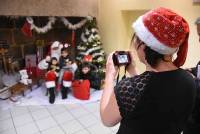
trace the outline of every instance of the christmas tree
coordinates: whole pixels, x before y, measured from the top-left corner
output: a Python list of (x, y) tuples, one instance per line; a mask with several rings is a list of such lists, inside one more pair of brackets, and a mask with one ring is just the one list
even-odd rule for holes
[(88, 55), (92, 56), (92, 64), (96, 66), (97, 67), (97, 71), (102, 79), (103, 79), (105, 71), (105, 53), (102, 47), (101, 39), (99, 33), (97, 26), (96, 19), (93, 18), (93, 19), (88, 20), (81, 35), (81, 41), (80, 43), (77, 47), (77, 53), (76, 60), (80, 62), (82, 61), (84, 56)]

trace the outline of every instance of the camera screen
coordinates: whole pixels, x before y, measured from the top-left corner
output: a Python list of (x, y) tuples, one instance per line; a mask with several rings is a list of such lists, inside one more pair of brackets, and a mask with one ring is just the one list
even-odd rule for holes
[(128, 62), (128, 58), (127, 55), (118, 55), (118, 60), (120, 64), (123, 63), (127, 63)]

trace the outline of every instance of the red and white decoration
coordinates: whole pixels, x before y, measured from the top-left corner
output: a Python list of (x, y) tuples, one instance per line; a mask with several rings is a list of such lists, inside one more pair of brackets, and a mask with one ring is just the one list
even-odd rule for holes
[(27, 21), (30, 25), (30, 29), (33, 30), (34, 30), (38, 33), (45, 33), (52, 29), (52, 25), (55, 23), (56, 19), (55, 17), (49, 17), (49, 21), (48, 21), (47, 25), (46, 25), (43, 27), (39, 27), (34, 24), (34, 19), (33, 21), (32, 17), (27, 17), (26, 19)]
[[(27, 16), (26, 21), (23, 26), (21, 30), (24, 35), (30, 37), (32, 37), (32, 30), (33, 30), (40, 34), (42, 33), (42, 34), (46, 33), (50, 30), (52, 29), (52, 25), (55, 23), (56, 19), (55, 17), (49, 17), (49, 21), (47, 23), (44, 27), (39, 27), (34, 24), (34, 21), (32, 17), (28, 17)], [(71, 43), (74, 48), (75, 46), (75, 30), (76, 30), (82, 27), (86, 24), (87, 21), (89, 21), (93, 20), (93, 17), (89, 16), (86, 17), (86, 18), (82, 20), (78, 23), (76, 24), (72, 24), (69, 20), (64, 17), (62, 17), (60, 18), (64, 25), (70, 30), (72, 30), (72, 43)]]
[(63, 75), (63, 86), (66, 87), (71, 87), (72, 84), (73, 74), (71, 71), (65, 71)]
[(32, 32), (30, 23), (29, 23), (26, 21), (22, 27), (21, 30), (24, 35), (28, 37), (32, 37)]
[(177, 53), (177, 57), (174, 63), (178, 67), (183, 65), (186, 59), (188, 46), (189, 27), (188, 25), (184, 18), (183, 18), (177, 14), (170, 10), (165, 8), (157, 8), (141, 16), (134, 22), (132, 26), (137, 36), (148, 46), (152, 49), (162, 54), (172, 54), (178, 51)]
[[(52, 29), (52, 25), (55, 23), (56, 19), (55, 17), (49, 17), (49, 21), (47, 23), (44, 27), (39, 27), (34, 24), (34, 21), (32, 17), (28, 17), (27, 16), (26, 21), (22, 29), (23, 29), (22, 31), (26, 33), (29, 33), (31, 36), (30, 32), (31, 30), (35, 30), (38, 33), (45, 33)], [(71, 30), (73, 30), (73, 31), (78, 29), (82, 27), (88, 20), (92, 20), (94, 18), (90, 16), (87, 16), (87, 17), (79, 22), (80, 23), (74, 24), (70, 23), (69, 20), (64, 17), (61, 17), (61, 20), (66, 27)]]
[(23, 85), (28, 85), (32, 83), (32, 82), (31, 78), (30, 80), (28, 74), (26, 69), (21, 70), (19, 71), (21, 79), (20, 77), (20, 83), (25, 84)]
[(80, 28), (84, 25), (85, 25), (85, 24), (88, 20), (92, 20), (93, 18), (91, 16), (87, 16), (86, 18), (82, 20), (78, 23), (77, 24), (73, 24), (68, 21), (69, 20), (64, 17), (61, 17), (61, 20), (66, 27), (71, 30), (76, 30)]
[(54, 71), (50, 71), (48, 72), (47, 73), (45, 79), (46, 79), (45, 86), (46, 84), (46, 88), (54, 88), (56, 85), (55, 81), (56, 79), (56, 75)]

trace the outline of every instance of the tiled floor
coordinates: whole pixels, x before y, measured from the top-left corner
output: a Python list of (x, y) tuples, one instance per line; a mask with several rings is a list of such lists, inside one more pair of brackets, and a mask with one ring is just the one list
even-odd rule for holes
[(40, 106), (32, 106), (14, 107), (10, 109), (6, 110), (0, 110), (0, 134), (113, 134), (117, 132), (119, 125), (112, 128), (108, 128), (103, 126), (100, 120), (99, 111), (99, 102), (94, 103), (86, 104), (83, 105), (77, 104), (60, 105)]

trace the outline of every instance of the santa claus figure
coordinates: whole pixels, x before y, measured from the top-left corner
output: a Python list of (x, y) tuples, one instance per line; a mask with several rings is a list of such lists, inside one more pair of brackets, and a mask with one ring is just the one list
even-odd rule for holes
[(63, 47), (63, 45), (58, 41), (54, 41), (56, 42), (53, 42), (51, 46), (50, 55), (46, 56), (46, 58), (40, 61), (38, 65), (38, 68), (42, 70), (46, 70), (48, 67), (50, 61), (52, 57), (54, 57), (59, 61), (61, 54), (61, 50)]
[[(51, 78), (53, 74), (54, 75), (56, 76), (56, 73), (51, 71), (48, 71), (46, 74), (46, 83), (45, 83), (48, 90), (50, 94), (50, 98), (49, 101), (50, 103), (54, 103), (55, 99), (55, 95), (54, 92), (59, 91), (61, 90), (62, 98), (62, 99), (66, 99), (67, 97), (68, 91), (71, 86), (71, 82), (73, 77), (73, 75), (77, 68), (77, 66), (75, 62), (72, 62), (69, 66), (70, 70), (69, 72), (69, 69), (66, 69), (66, 74), (65, 71), (63, 73), (59, 72), (58, 75), (58, 77), (61, 77), (60, 83), (59, 81), (58, 83), (56, 77), (54, 80)], [(50, 54), (44, 59), (39, 62), (38, 67), (39, 69), (43, 70), (47, 70), (50, 64), (52, 58), (56, 58), (60, 62), (61, 53), (61, 49), (69, 46), (68, 44), (64, 44), (64, 47), (60, 42), (56, 41), (51, 45), (51, 47)], [(50, 86), (52, 87), (47, 86), (50, 85), (47, 83), (55, 83), (53, 84), (56, 86)], [(49, 78), (50, 76), (51, 82), (49, 82), (48, 76)], [(64, 74), (66, 75), (63, 75)]]
[(63, 47), (63, 46), (60, 42), (56, 41), (52, 43), (54, 44), (51, 45), (51, 57), (53, 57), (57, 58), (58, 61), (61, 55), (61, 50)]

